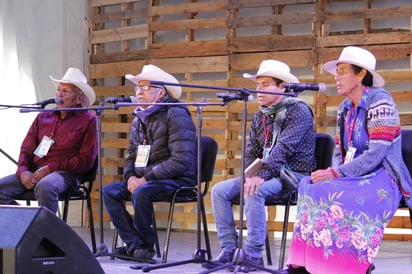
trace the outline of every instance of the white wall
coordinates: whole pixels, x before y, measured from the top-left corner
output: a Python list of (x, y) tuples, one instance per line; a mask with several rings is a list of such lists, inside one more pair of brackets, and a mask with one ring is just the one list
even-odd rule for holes
[[(89, 9), (89, 0), (0, 0), (0, 10), (1, 16), (0, 23), (0, 50), (6, 52), (0, 55), (0, 79), (2, 83), (2, 99), (0, 104), (14, 106), (31, 103), (54, 96), (55, 90), (50, 80), (49, 74), (56, 78), (61, 78), (69, 66), (77, 67), (87, 74), (88, 56), (88, 25), (87, 20)], [(20, 145), (36, 113), (20, 113), (18, 108), (0, 110), (0, 119), (2, 127), (2, 132), (0, 136), (0, 148), (14, 158), (18, 158)], [(0, 153), (0, 177), (16, 172), (16, 166)], [(80, 224), (79, 203), (71, 203), (69, 218), (69, 224), (74, 225)]]
[[(0, 7), (2, 15), (2, 20), (3, 36), (6, 41), (0, 41), (0, 45), (14, 49), (12, 52), (7, 51), (3, 57), (0, 56), (0, 66), (4, 63), (4, 69), (0, 69), (4, 78), (0, 77), (2, 81), (2, 99), (0, 104), (15, 106), (22, 104), (30, 104), (54, 96), (55, 90), (48, 76), (51, 75), (56, 78), (61, 78), (69, 66), (78, 67), (87, 73), (88, 55), (88, 30), (87, 19), (89, 8), (88, 0), (0, 0)], [(18, 158), (20, 144), (25, 135), (30, 124), (34, 117), (35, 113), (19, 113), (19, 109), (14, 108), (0, 111), (0, 119), (3, 129), (0, 138), (0, 148), (16, 159)], [(4, 156), (0, 154), (0, 177), (15, 172), (15, 166)], [(15, 76), (11, 75), (13, 70), (18, 71)]]

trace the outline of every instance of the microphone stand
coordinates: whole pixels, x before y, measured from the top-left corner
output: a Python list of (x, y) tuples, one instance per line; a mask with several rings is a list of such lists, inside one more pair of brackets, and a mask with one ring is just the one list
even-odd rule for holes
[(208, 259), (211, 259), (210, 249), (209, 252), (201, 248), (201, 226), (202, 222), (201, 217), (201, 211), (204, 206), (201, 185), (201, 147), (202, 125), (202, 112), (203, 106), (224, 105), (224, 103), (207, 103), (204, 98), (202, 102), (182, 103), (126, 103), (120, 102), (115, 105), (120, 106), (131, 106), (154, 105), (172, 105), (170, 106), (182, 105), (187, 106), (191, 105), (197, 107), (198, 120), (197, 133), (196, 131), (197, 141), (197, 208), (197, 245), (193, 255), (192, 259), (184, 260), (183, 261), (167, 263), (159, 265), (140, 264), (138, 265), (132, 266), (129, 268), (136, 269), (142, 269), (143, 272), (148, 272), (152, 270), (170, 267), (180, 265), (192, 263), (202, 263), (206, 261), (205, 254), (208, 253)]
[(101, 102), (99, 107), (90, 107), (68, 108), (57, 108), (41, 109), (37, 108), (25, 109), (20, 109), (20, 112), (24, 113), (29, 112), (57, 111), (66, 111), (89, 110), (93, 110), (96, 112), (97, 120), (96, 124), (97, 131), (98, 153), (97, 158), (98, 156), (98, 171), (99, 177), (98, 181), (99, 185), (99, 210), (100, 210), (99, 214), (100, 236), (100, 246), (97, 248), (95, 256), (108, 256), (108, 248), (104, 242), (103, 219), (103, 210), (102, 187), (102, 167), (101, 158), (102, 156), (101, 149), (102, 133), (101, 118), (104, 109), (116, 109), (116, 106), (109, 107), (105, 107), (103, 102)]
[[(226, 105), (230, 100), (239, 100), (240, 97), (244, 103), (243, 105), (242, 118), (242, 154), (241, 177), (239, 212), (239, 240), (238, 247), (235, 251), (232, 262), (212, 269), (201, 272), (200, 274), (204, 274), (213, 272), (222, 269), (234, 267), (233, 273), (237, 273), (241, 266), (247, 265), (260, 270), (276, 274), (275, 270), (272, 270), (245, 260), (245, 253), (242, 247), (243, 243), (243, 210), (244, 188), (245, 176), (244, 178), (245, 162), (246, 136), (247, 114), (247, 103), (249, 100), (249, 95), (252, 93), (262, 93), (297, 97), (297, 90), (289, 89), (289, 92), (271, 92), (254, 90), (233, 88), (206, 86), (188, 84), (174, 83), (169, 83), (157, 81), (150, 81), (150, 84), (163, 86), (167, 85), (172, 86), (182, 86), (196, 88), (203, 88), (217, 90), (235, 91), (240, 92), (240, 96), (223, 96), (223, 100), (222, 105)], [(186, 261), (166, 264), (161, 266), (152, 266), (148, 265), (141, 268), (143, 272), (147, 272), (153, 269), (158, 269), (164, 267), (173, 266), (190, 262), (193, 260)]]
[(243, 266), (250, 266), (257, 269), (268, 272), (272, 273), (276, 273), (276, 271), (264, 267), (250, 262), (245, 259), (246, 255), (242, 247), (243, 245), (243, 212), (244, 204), (243, 206), (244, 194), (244, 186), (245, 178), (244, 174), (245, 166), (245, 156), (246, 142), (247, 108), (248, 96), (244, 95), (243, 103), (242, 118), (242, 156), (240, 182), (241, 180), (239, 199), (240, 197), (239, 208), (239, 236), (238, 247), (235, 251), (232, 262), (221, 265), (216, 267), (212, 269), (206, 270), (199, 274), (204, 274), (214, 272), (222, 269), (233, 268), (233, 273), (238, 273), (242, 265)]

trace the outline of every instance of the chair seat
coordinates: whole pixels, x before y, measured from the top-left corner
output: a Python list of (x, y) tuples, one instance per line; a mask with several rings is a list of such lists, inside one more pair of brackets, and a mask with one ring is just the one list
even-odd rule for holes
[[(203, 226), (203, 230), (206, 244), (206, 249), (208, 260), (212, 259), (206, 216), (206, 211), (204, 205), (203, 198), (208, 192), (209, 184), (213, 177), (214, 168), (218, 149), (218, 144), (213, 138), (206, 136), (201, 136), (200, 138), (201, 143), (200, 147), (196, 144), (197, 147), (200, 148), (200, 168), (201, 166), (200, 175), (200, 182), (203, 186), (203, 191), (202, 189), (198, 196), (198, 182), (194, 182), (195, 186), (191, 187), (187, 186), (183, 186), (179, 188), (171, 195), (156, 197), (152, 202), (164, 202), (169, 203), (169, 209), (166, 233), (166, 238), (164, 244), (164, 248), (162, 260), (163, 264), (167, 262), (167, 258), (173, 218), (175, 204), (182, 203), (196, 202), (200, 207), (200, 212), (199, 212)], [(118, 233), (115, 230), (114, 234), (112, 250), (114, 250), (117, 246)], [(159, 250), (158, 245), (156, 222), (154, 215), (154, 222), (153, 226), (156, 236), (156, 241), (155, 243), (157, 252)], [(198, 197), (202, 198), (199, 201)]]
[[(92, 247), (93, 252), (95, 253), (97, 249), (95, 236), (93, 215), (92, 210), (92, 204), (90, 194), (92, 190), (93, 184), (96, 177), (98, 165), (98, 161), (97, 156), (92, 167), (83, 177), (81, 181), (80, 185), (76, 185), (72, 186), (66, 192), (59, 194), (59, 201), (64, 202), (63, 210), (63, 214), (62, 218), (64, 222), (67, 222), (68, 210), (70, 201), (86, 201), (89, 218), (89, 224), (91, 237)], [(29, 206), (31, 201), (36, 201), (34, 190), (29, 190), (31, 191), (26, 191), (14, 197), (15, 201), (16, 200), (26, 201), (26, 205)]]

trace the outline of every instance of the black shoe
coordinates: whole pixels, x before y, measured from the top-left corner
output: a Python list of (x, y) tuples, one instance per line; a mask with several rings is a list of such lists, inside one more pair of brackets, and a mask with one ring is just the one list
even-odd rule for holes
[(255, 271), (258, 269), (254, 266), (264, 267), (264, 263), (263, 258), (257, 258), (247, 255), (245, 255), (245, 259), (244, 266), (243, 264), (240, 268), (240, 271), (246, 273), (254, 271)]
[(134, 260), (133, 257), (135, 250), (133, 249), (128, 250), (127, 246), (121, 246), (123, 247), (119, 247), (115, 249), (114, 249), (111, 255), (112, 256), (119, 259), (128, 260)]
[(294, 268), (290, 266), (289, 265), (287, 269), (280, 269), (275, 271), (276, 274), (311, 274), (304, 268), (306, 267), (300, 267)]
[(366, 273), (367, 274), (371, 274), (374, 269), (375, 271), (375, 267), (373, 263), (369, 266), (369, 267)]
[(202, 264), (202, 267), (208, 269), (212, 269), (230, 262), (232, 262), (234, 253), (234, 251), (226, 252), (228, 251), (222, 251), (216, 258), (208, 262)]
[(136, 248), (138, 249), (134, 250), (133, 257), (138, 260), (151, 260), (156, 253), (154, 249), (150, 248), (149, 249), (145, 248)]

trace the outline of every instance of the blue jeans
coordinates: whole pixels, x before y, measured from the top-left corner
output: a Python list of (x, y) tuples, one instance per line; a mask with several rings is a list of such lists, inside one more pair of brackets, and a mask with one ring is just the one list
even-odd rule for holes
[[(79, 184), (77, 177), (65, 171), (56, 171), (47, 175), (37, 182), (34, 188), (35, 196), (39, 206), (44, 206), (54, 213), (56, 213), (58, 209), (58, 201), (59, 193), (66, 192), (71, 185)], [(15, 196), (26, 191), (25, 187), (22, 184), (20, 178), (16, 174), (12, 174), (0, 179), (0, 204), (7, 205), (13, 205), (17, 204), (14, 200)]]
[[(282, 184), (278, 178), (273, 178), (260, 185), (257, 194), (244, 196), (244, 207), (247, 230), (247, 236), (244, 247), (244, 250), (246, 254), (255, 258), (261, 258), (263, 247), (265, 243), (267, 232), (265, 201), (266, 196), (274, 195), (280, 192), (282, 188)], [(232, 200), (239, 196), (240, 192), (240, 178), (238, 177), (223, 181), (218, 183), (212, 188), (211, 193), (212, 204), (217, 230), (217, 236), (223, 251), (232, 251), (238, 247), (238, 236), (236, 229), (232, 207)], [(295, 173), (298, 179), (302, 177), (299, 173)]]
[[(105, 206), (113, 224), (122, 240), (127, 246), (129, 250), (139, 248), (152, 249), (155, 242), (155, 232), (153, 229), (153, 200), (163, 197), (168, 197), (181, 185), (172, 179), (165, 179), (163, 180), (149, 181), (144, 185), (137, 187), (132, 194), (128, 190), (125, 182), (115, 182), (104, 186), (102, 193)], [(124, 202), (126, 200), (131, 200), (134, 211), (133, 219), (126, 209)]]

